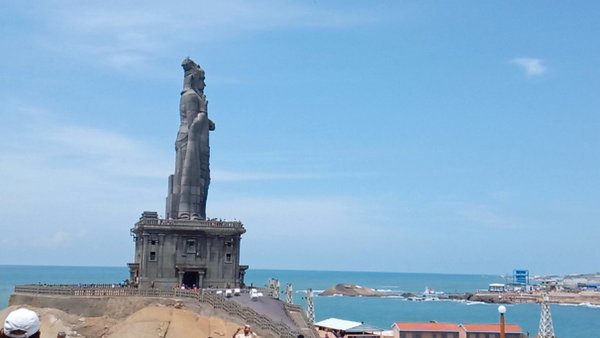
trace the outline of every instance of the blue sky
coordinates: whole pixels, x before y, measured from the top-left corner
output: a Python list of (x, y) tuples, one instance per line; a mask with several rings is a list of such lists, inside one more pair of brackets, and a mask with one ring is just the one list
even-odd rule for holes
[(144, 209), (164, 213), (168, 175), (174, 171), (174, 141), (178, 126), (178, 104), (182, 81), (181, 60), (188, 55), (205, 68), (210, 116), (218, 127), (211, 135), (211, 182), (207, 216), (242, 220), (248, 230), (242, 241), (242, 262), (256, 268), (478, 273), (504, 273), (526, 267), (534, 274), (598, 271), (600, 226), (600, 116), (600, 39), (599, 3), (588, 1), (565, 3), (538, 1), (241, 1), (191, 1), (49, 1), (0, 3), (2, 62), (0, 66), (0, 150), (2, 155), (0, 196), (2, 264), (123, 265), (133, 259), (133, 244), (128, 232)]

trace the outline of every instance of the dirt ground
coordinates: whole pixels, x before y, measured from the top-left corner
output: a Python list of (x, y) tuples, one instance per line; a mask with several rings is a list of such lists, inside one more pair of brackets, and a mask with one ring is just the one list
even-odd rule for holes
[[(180, 338), (193, 336), (198, 337), (231, 337), (240, 324), (232, 322), (218, 316), (202, 314), (202, 309), (194, 308), (187, 308), (185, 304), (176, 302), (169, 304), (146, 304), (143, 308), (132, 304), (111, 304), (114, 311), (105, 313), (101, 316), (82, 316), (74, 314), (70, 314), (56, 308), (24, 306), (37, 312), (42, 321), (41, 332), (43, 338), (55, 338), (59, 331), (65, 331), (68, 337), (101, 338), (143, 338), (147, 337)], [(10, 311), (22, 306), (11, 306), (0, 312), (0, 319), (4, 319)], [(131, 299), (124, 299), (125, 302), (131, 302)]]

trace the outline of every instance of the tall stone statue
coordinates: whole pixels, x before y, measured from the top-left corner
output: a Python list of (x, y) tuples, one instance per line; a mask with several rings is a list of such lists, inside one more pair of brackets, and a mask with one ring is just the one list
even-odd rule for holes
[(213, 122), (208, 117), (206, 96), (204, 95), (205, 81), (205, 74), (202, 68), (190, 59), (186, 57), (181, 64), (184, 70), (184, 79), (179, 108), (181, 121), (175, 144), (176, 154), (175, 174), (169, 177), (169, 191), (167, 199), (166, 218), (179, 219), (202, 220), (206, 219), (206, 204), (210, 179), (209, 159), (210, 155), (209, 140), (209, 131), (216, 129)]

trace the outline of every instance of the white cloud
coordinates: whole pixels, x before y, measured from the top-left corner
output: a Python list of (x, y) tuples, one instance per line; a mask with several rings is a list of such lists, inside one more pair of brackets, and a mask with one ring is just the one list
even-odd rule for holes
[[(287, 262), (293, 262), (298, 266), (305, 264), (299, 257), (300, 252), (309, 260), (319, 260), (319, 267), (351, 269), (350, 262), (340, 260), (349, 248), (357, 248), (372, 240), (378, 240), (383, 235), (381, 229), (372, 222), (372, 205), (351, 198), (336, 196), (312, 196), (308, 197), (264, 196), (257, 195), (250, 198), (233, 197), (209, 200), (210, 217), (225, 217), (229, 219), (235, 218), (241, 220), (248, 231), (244, 236), (244, 262), (257, 266), (285, 267)], [(367, 224), (369, 230), (365, 231)]]
[(30, 215), (34, 209), (37, 213), (65, 216), (77, 214), (89, 214), (95, 212), (97, 207), (107, 201), (114, 201), (115, 206), (107, 209), (116, 208), (133, 196), (132, 204), (142, 200), (139, 196), (145, 196), (152, 185), (165, 182), (172, 167), (165, 149), (164, 155), (150, 144), (116, 133), (97, 128), (60, 122), (55, 116), (43, 109), (32, 107), (14, 105), (5, 109), (11, 112), (11, 123), (0, 126), (0, 131), (4, 136), (0, 141), (0, 147), (3, 151), (3, 164), (0, 168), (0, 174), (4, 179), (3, 189), (0, 193), (0, 201), (12, 216)]
[[(316, 171), (308, 172), (295, 172), (253, 171), (235, 171), (217, 168), (215, 169), (211, 169), (211, 180), (215, 181), (228, 182), (257, 181), (265, 181), (276, 180), (280, 181), (284, 180), (288, 181), (297, 180), (315, 180), (328, 179), (351, 178), (363, 178), (372, 176), (374, 174), (358, 172), (320, 172)], [(277, 156), (278, 160), (285, 155)]]
[(466, 204), (457, 205), (456, 213), (461, 219), (478, 227), (483, 227), (491, 229), (515, 229), (520, 227), (521, 223), (517, 218), (504, 214), (492, 207), (484, 205)]
[[(55, 113), (40, 107), (14, 102), (4, 107), (0, 111), (8, 117), (10, 121), (0, 126), (0, 131), (4, 136), (0, 141), (0, 147), (3, 151), (4, 164), (0, 169), (0, 173), (4, 173), (9, 177), (23, 177), (30, 173), (34, 177), (55, 175), (68, 181), (67, 173), (72, 175), (79, 171), (79, 176), (104, 178), (111, 177), (132, 178), (166, 178), (171, 168), (170, 157), (167, 148), (157, 148), (147, 142), (109, 130), (61, 121)], [(150, 167), (144, 163), (153, 163)]]
[[(68, 157), (69, 161), (64, 164), (66, 170), (70, 167), (70, 161), (78, 162), (86, 167), (79, 167), (91, 173), (121, 177), (137, 177), (160, 178), (166, 177), (167, 167), (166, 161), (156, 161), (156, 149), (152, 149), (151, 145), (139, 141), (120, 134), (98, 128), (78, 125), (46, 124), (42, 126), (32, 126), (38, 142), (43, 143), (47, 153), (42, 148), (38, 157), (54, 162), (58, 159)], [(152, 166), (142, 165), (145, 163), (152, 163)], [(159, 156), (166, 160), (168, 156)]]
[(230, 182), (247, 181), (254, 181), (277, 180), (294, 180), (311, 179), (318, 178), (318, 175), (314, 174), (292, 173), (281, 173), (251, 172), (239, 172), (223, 170), (213, 170), (211, 174), (211, 179), (215, 181), (226, 181)]
[(515, 58), (511, 60), (511, 63), (516, 65), (522, 68), (525, 72), (528, 77), (542, 76), (546, 73), (547, 69), (542, 60), (537, 58), (520, 57), (522, 58)]
[(58, 231), (51, 234), (38, 237), (31, 240), (27, 241), (31, 247), (35, 248), (48, 249), (54, 248), (58, 246), (67, 246), (71, 244), (75, 240), (79, 239), (83, 237), (85, 233), (81, 231), (79, 233), (75, 233), (63, 231)]
[(106, 2), (96, 3), (67, 1), (52, 8), (43, 9), (42, 19), (47, 21), (53, 35), (51, 40), (46, 40), (45, 46), (59, 51), (67, 50), (71, 53), (90, 56), (116, 68), (131, 66), (143, 67), (149, 59), (158, 58), (162, 52), (171, 53), (174, 48), (186, 50), (196, 48), (198, 43), (223, 40), (249, 33), (289, 27), (342, 27), (351, 26), (372, 21), (373, 16), (360, 11), (353, 12), (328, 9), (323, 6), (282, 1), (262, 0), (250, 2), (239, 0), (213, 2), (182, 1), (176, 3), (159, 1), (129, 2)]

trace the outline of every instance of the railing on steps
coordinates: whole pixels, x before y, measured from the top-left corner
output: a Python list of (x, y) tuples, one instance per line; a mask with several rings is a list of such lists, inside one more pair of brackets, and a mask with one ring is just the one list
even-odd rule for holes
[[(284, 303), (284, 307), (287, 313), (288, 313), (288, 317), (292, 318), (292, 319), (301, 330), (304, 329), (308, 330), (313, 338), (319, 338), (320, 336), (314, 325), (309, 324), (309, 321), (306, 313), (301, 306), (294, 304)], [(295, 319), (297, 317), (292, 315), (292, 313), (297, 313), (301, 316), (302, 320), (300, 322)], [(308, 338), (308, 333), (304, 331), (304, 336)]]
[[(115, 287), (111, 284), (66, 285), (41, 285), (32, 284), (28, 285), (19, 285), (15, 286), (15, 293), (27, 294), (50, 295), (73, 296), (77, 297), (92, 296), (107, 296), (114, 297), (127, 296), (150, 297), (172, 297), (197, 299), (200, 303), (204, 303), (209, 305), (216, 309), (222, 310), (230, 315), (238, 317), (247, 323), (263, 331), (269, 332), (276, 337), (287, 338), (295, 338), (301, 333), (291, 329), (285, 324), (281, 322), (277, 322), (272, 319), (236, 302), (215, 293), (216, 290), (198, 290), (176, 289), (170, 290), (142, 289), (126, 287)], [(289, 310), (299, 306), (286, 304), (285, 307), (289, 317)], [(313, 335), (317, 332), (314, 329), (310, 331)], [(297, 324), (300, 328), (304, 325)], [(305, 337), (310, 338), (304, 332)]]

